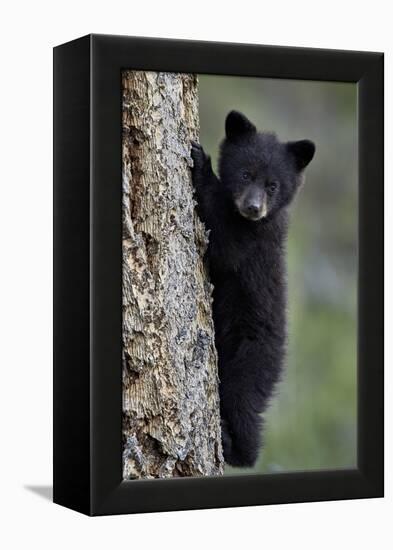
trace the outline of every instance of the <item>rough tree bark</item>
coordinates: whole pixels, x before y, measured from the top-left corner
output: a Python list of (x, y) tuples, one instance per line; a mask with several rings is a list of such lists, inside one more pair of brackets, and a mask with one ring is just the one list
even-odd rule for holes
[(191, 179), (190, 139), (197, 139), (199, 130), (197, 76), (184, 74), (124, 71), (123, 76), (123, 475), (124, 479), (223, 474), (219, 409), (217, 366), (211, 311), (211, 288), (205, 273), (202, 258), (207, 242), (204, 228), (196, 214)]

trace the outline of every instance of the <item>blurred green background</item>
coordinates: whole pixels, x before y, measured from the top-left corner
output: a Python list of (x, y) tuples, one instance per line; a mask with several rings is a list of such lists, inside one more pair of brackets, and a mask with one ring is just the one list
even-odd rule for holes
[(357, 233), (357, 88), (355, 84), (341, 83), (199, 75), (200, 121), (200, 140), (216, 167), (219, 143), (224, 135), (224, 119), (231, 108), (241, 111), (253, 121), (260, 130), (274, 131), (282, 141), (307, 138), (316, 142), (316, 156), (307, 170), (306, 181), (293, 206), (288, 251), (289, 338), (286, 371), (265, 416), (264, 447), (257, 465), (251, 469), (226, 468), (226, 473), (262, 473), (303, 470), (348, 468), (356, 465), (356, 403)]

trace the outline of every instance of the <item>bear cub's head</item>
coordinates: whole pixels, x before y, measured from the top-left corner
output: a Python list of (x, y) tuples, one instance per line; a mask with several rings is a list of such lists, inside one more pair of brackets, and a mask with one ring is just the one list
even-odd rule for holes
[(313, 158), (315, 151), (315, 146), (312, 141), (304, 140), (281, 143), (273, 133), (257, 132), (256, 127), (242, 114), (236, 111), (231, 111), (227, 116), (225, 126), (226, 136), (221, 145), (220, 152), (219, 168), (220, 178), (224, 188), (239, 214), (249, 220), (255, 221), (271, 217), (282, 208), (290, 203), (303, 179), (303, 171)]

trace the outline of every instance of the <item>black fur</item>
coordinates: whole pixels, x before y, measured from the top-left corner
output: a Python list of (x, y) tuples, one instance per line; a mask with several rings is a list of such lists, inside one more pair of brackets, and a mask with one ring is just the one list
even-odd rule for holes
[(213, 173), (210, 159), (199, 144), (192, 142), (193, 180), (197, 196), (199, 214), (210, 232), (207, 258), (211, 280), (214, 286), (213, 297), (213, 312), (220, 381), (220, 394), (223, 448), (226, 463), (236, 466), (250, 466), (255, 463), (261, 443), (261, 417), (281, 373), (285, 349), (286, 331), (286, 287), (285, 246), (288, 224), (288, 207), (302, 181), (302, 172), (314, 155), (315, 145), (307, 140), (281, 144), (274, 134), (257, 132), (255, 127), (243, 114), (233, 111), (226, 118), (226, 137), (221, 144), (219, 166), (219, 180)]

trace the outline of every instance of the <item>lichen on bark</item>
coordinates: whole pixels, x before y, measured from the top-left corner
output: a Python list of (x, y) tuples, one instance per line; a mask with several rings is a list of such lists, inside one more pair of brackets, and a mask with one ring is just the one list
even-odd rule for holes
[(211, 289), (202, 260), (207, 243), (205, 230), (196, 213), (191, 177), (190, 139), (198, 139), (199, 128), (197, 76), (188, 74), (128, 71), (122, 73), (123, 96), (122, 114), (123, 146), (123, 442), (123, 475), (124, 479), (209, 475), (223, 474), (219, 408), (217, 364), (211, 308)]

